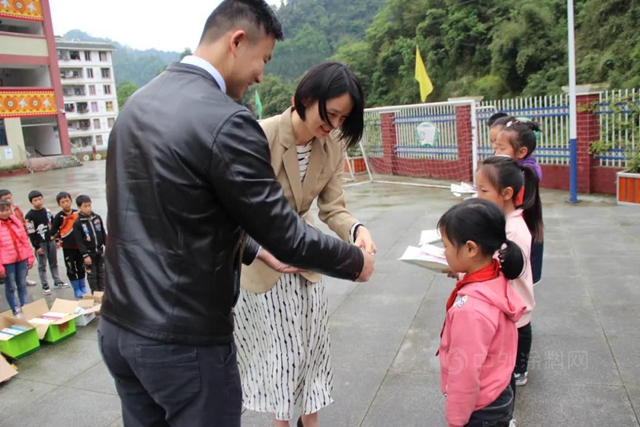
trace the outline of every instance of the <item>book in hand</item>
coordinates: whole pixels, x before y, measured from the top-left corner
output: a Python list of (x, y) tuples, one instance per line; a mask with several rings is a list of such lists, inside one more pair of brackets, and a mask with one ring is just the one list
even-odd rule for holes
[(469, 195), (469, 197), (477, 197), (477, 189), (474, 185), (463, 182), (459, 183), (461, 184), (451, 184), (451, 191), (453, 195), (457, 197), (461, 197), (464, 195)]
[(444, 255), (444, 249), (429, 244), (425, 244), (420, 247), (409, 246), (398, 260), (401, 261), (417, 265), (428, 269), (437, 273), (441, 273), (443, 269), (449, 268)]

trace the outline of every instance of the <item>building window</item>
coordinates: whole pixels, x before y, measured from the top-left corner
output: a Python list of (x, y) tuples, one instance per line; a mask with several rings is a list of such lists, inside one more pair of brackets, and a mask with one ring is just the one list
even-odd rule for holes
[(90, 95), (96, 95), (96, 86), (94, 85), (89, 85), (89, 91)]
[(100, 119), (94, 119), (93, 122), (93, 128), (96, 129), (101, 129), (101, 123)]
[(76, 112), (75, 111), (75, 104), (71, 103), (65, 103), (64, 108), (65, 106), (65, 112), (70, 113)]
[(88, 78), (94, 78), (93, 68), (88, 68), (86, 69), (87, 77)]
[(97, 112), (99, 111), (98, 104), (97, 102), (91, 102), (91, 111), (93, 112)]
[(89, 51), (85, 51), (84, 54), (85, 60), (87, 61), (91, 61), (91, 52)]
[(112, 101), (108, 101), (105, 103), (106, 107), (106, 111), (109, 112), (110, 112), (114, 111), (113, 107), (113, 103)]
[(108, 60), (108, 56), (107, 52), (99, 52), (99, 59), (104, 62)]
[(80, 60), (80, 52), (78, 51), (70, 51), (70, 59), (73, 60)]
[(84, 96), (85, 94), (85, 92), (84, 87), (75, 87), (74, 90), (74, 95), (77, 96)]
[(58, 60), (62, 60), (63, 58), (63, 51), (61, 50), (57, 50), (57, 52)]
[(5, 129), (4, 121), (5, 120), (0, 118), (0, 146), (7, 146), (8, 144), (8, 142)]
[(101, 71), (102, 78), (110, 78), (110, 69), (108, 68), (102, 68)]
[(95, 136), (96, 146), (102, 146), (104, 144), (103, 141), (103, 136), (101, 135), (97, 135)]
[(108, 118), (108, 127), (110, 130), (113, 126), (115, 122), (115, 118)]
[(111, 94), (111, 86), (109, 85), (104, 85), (104, 94)]

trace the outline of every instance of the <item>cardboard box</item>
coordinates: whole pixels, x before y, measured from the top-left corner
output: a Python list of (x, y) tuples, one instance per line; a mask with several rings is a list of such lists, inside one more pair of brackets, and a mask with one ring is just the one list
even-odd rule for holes
[[(0, 352), (12, 358), (18, 359), (28, 355), (36, 351), (40, 348), (40, 344), (37, 332), (33, 326), (27, 322), (21, 319), (17, 319), (12, 317), (0, 316), (0, 348)], [(1, 332), (8, 329), (8, 333)]]
[[(50, 309), (45, 300), (41, 299), (22, 307), (23, 314), (25, 319), (36, 328), (39, 339), (48, 343), (56, 343), (75, 335), (76, 331), (75, 319), (81, 316), (74, 313), (79, 304), (79, 301), (75, 301), (56, 299)], [(66, 315), (59, 319), (42, 319), (50, 312), (61, 313)]]
[(86, 326), (95, 319), (101, 308), (101, 304), (95, 304), (95, 300), (91, 299), (84, 299), (79, 302), (79, 306), (76, 308), (75, 313), (81, 316), (75, 319), (76, 326)]
[(93, 300), (97, 303), (102, 303), (104, 295), (104, 292), (96, 291), (92, 294), (87, 294), (83, 295), (83, 299), (92, 300)]
[(6, 361), (4, 357), (0, 356), (0, 384), (7, 381), (18, 374), (17, 369)]

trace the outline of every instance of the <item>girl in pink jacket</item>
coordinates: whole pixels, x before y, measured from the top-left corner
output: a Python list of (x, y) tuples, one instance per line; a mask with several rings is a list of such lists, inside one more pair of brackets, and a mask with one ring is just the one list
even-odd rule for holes
[[(525, 313), (517, 323), (518, 331), (518, 350), (516, 363), (514, 371), (514, 386), (521, 386), (526, 384), (528, 380), (528, 363), (532, 342), (532, 330), (531, 326), (532, 312), (535, 308), (534, 283), (531, 260), (532, 248), (532, 234), (523, 213), (527, 210), (534, 212), (541, 212), (541, 204), (535, 170), (529, 167), (520, 165), (514, 160), (508, 157), (499, 156), (486, 159), (479, 168), (476, 177), (478, 192), (478, 197), (492, 201), (501, 208), (506, 217), (506, 228), (507, 238), (517, 243), (521, 248), (525, 257), (525, 268), (523, 274), (512, 282), (519, 295), (525, 303), (527, 308)], [(524, 199), (521, 204), (516, 204), (517, 196), (524, 187)], [(534, 215), (530, 217), (536, 224), (540, 218)]]
[(525, 305), (508, 281), (520, 276), (524, 267), (522, 251), (516, 243), (507, 239), (505, 231), (505, 216), (495, 203), (480, 199), (468, 199), (448, 210), (441, 218), (438, 225), (444, 243), (446, 260), (453, 273), (464, 273), (447, 301), (447, 311), (438, 352), (441, 368), (441, 388), (446, 397), (445, 416), (449, 427), (509, 426), (513, 418), (514, 394), (510, 384), (516, 356), (517, 340), (516, 323), (525, 311)]
[[(27, 303), (27, 290), (26, 286), (27, 270), (32, 268), (35, 259), (31, 246), (24, 227), (18, 218), (11, 213), (11, 204), (4, 200), (0, 200), (0, 278), (5, 278), (5, 294), (9, 305), (14, 315), (21, 313), (21, 307)], [(15, 299), (15, 293), (17, 289), (20, 303), (19, 306)]]

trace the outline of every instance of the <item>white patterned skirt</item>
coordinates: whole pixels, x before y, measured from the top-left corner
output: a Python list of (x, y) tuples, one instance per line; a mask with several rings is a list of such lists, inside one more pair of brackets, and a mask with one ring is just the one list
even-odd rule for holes
[(303, 414), (312, 414), (333, 402), (331, 395), (333, 378), (330, 355), (330, 342), (328, 320), (328, 302), (323, 279), (314, 285), (298, 274), (284, 274), (269, 292), (258, 294), (242, 290), (234, 311), (235, 325), (235, 339), (237, 347), (239, 368), (242, 380), (243, 404), (248, 410), (273, 413), (279, 421), (293, 419), (295, 410), (301, 410)]

